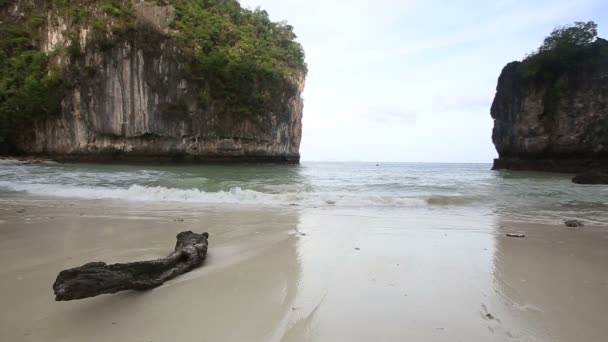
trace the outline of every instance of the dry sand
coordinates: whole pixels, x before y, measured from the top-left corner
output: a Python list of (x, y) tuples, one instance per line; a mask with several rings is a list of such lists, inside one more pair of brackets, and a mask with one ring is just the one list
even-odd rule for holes
[[(113, 341), (497, 341), (605, 341), (608, 337), (608, 228), (596, 226), (573, 229), (557, 226), (514, 223), (499, 215), (455, 216), (443, 210), (408, 212), (325, 209), (217, 207), (199, 208), (175, 205), (166, 206), (102, 201), (1, 199), (0, 204), (0, 341)], [(54, 302), (51, 286), (59, 271), (91, 261), (121, 262), (162, 257), (173, 249), (175, 235), (181, 230), (208, 231), (211, 235), (207, 264), (156, 289), (143, 293), (127, 292), (71, 302)], [(523, 239), (505, 237), (506, 232), (525, 232)]]

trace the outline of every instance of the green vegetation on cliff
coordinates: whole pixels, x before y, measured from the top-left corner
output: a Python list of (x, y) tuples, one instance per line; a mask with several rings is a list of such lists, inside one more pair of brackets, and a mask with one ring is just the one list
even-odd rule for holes
[(522, 70), (526, 78), (539, 81), (553, 81), (562, 74), (575, 68), (581, 58), (589, 48), (597, 36), (597, 25), (592, 21), (587, 22), (576, 22), (570, 26), (563, 26), (555, 28), (551, 34), (545, 38), (543, 43), (537, 51), (527, 56), (522, 63)]
[[(15, 139), (21, 136), (39, 119), (43, 119), (61, 113), (61, 102), (64, 95), (67, 73), (65, 66), (51, 62), (54, 56), (66, 54), (73, 59), (81, 55), (79, 37), (76, 30), (77, 26), (89, 20), (101, 37), (105, 32), (106, 28), (119, 25), (112, 17), (93, 16), (92, 5), (105, 2), (109, 9), (124, 3), (119, 0), (101, 1), (89, 0), (77, 5), (68, 0), (34, 1), (5, 0), (0, 3), (0, 153), (11, 149)], [(40, 49), (50, 12), (59, 14), (54, 19), (60, 18), (70, 25), (66, 34), (67, 42), (49, 55)]]
[(237, 0), (176, 0), (163, 2), (172, 4), (176, 9), (176, 18), (172, 26), (177, 31), (176, 36), (195, 54), (198, 61), (202, 64), (215, 64), (226, 66), (246, 65), (267, 73), (273, 73), (278, 72), (287, 76), (295, 70), (305, 72), (304, 54), (301, 45), (295, 42), (296, 37), (291, 26), (284, 23), (275, 23), (270, 20), (267, 12), (260, 9), (250, 10), (241, 8)]
[[(60, 113), (63, 94), (83, 76), (94, 77), (96, 68), (82, 64), (83, 53), (92, 48), (103, 53), (111, 54), (114, 48), (127, 41), (137, 38), (140, 46), (147, 43), (142, 38), (151, 27), (137, 18), (133, 0), (85, 0), (77, 2), (66, 0), (0, 0), (0, 144), (9, 145), (14, 136), (37, 119)], [(182, 57), (189, 67), (189, 80), (198, 84), (196, 97), (198, 110), (202, 111), (211, 108), (236, 118), (251, 118), (264, 115), (277, 110), (277, 101), (298, 91), (297, 83), (307, 72), (303, 51), (290, 25), (270, 21), (267, 11), (259, 9), (251, 10), (242, 8), (237, 0), (148, 0), (149, 5), (170, 6), (174, 15), (166, 32), (155, 32), (152, 37), (160, 36), (172, 40), (182, 53)], [(63, 40), (48, 56), (42, 49), (48, 28), (67, 27), (62, 34)], [(82, 43), (80, 31), (84, 28), (90, 30), (87, 41)], [(157, 41), (150, 41), (150, 49), (156, 49)]]
[(32, 44), (32, 36), (28, 31), (18, 26), (3, 23), (0, 28), (0, 146), (10, 143), (23, 130), (37, 119), (47, 115), (58, 113), (60, 109), (61, 93), (61, 80), (57, 69), (49, 67), (48, 56), (44, 53), (37, 50)]
[(176, 18), (171, 27), (176, 30), (176, 37), (192, 57), (192, 68), (196, 77), (207, 82), (206, 90), (200, 94), (199, 99), (204, 106), (211, 105), (215, 99), (221, 98), (231, 113), (246, 115), (253, 115), (265, 111), (271, 111), (272, 103), (286, 90), (292, 92), (297, 91), (293, 80), (306, 73), (303, 48), (295, 41), (296, 37), (291, 26), (283, 23), (275, 23), (270, 20), (266, 11), (260, 9), (250, 10), (241, 8), (238, 2), (233, 0), (177, 0), (163, 2), (172, 4), (176, 9)]
[(560, 78), (569, 73), (579, 73), (594, 66), (587, 62), (594, 60), (594, 54), (604, 54), (608, 59), (608, 50), (604, 49), (598, 52), (594, 45), (597, 35), (597, 25), (592, 21), (587, 22), (576, 22), (572, 25), (555, 28), (550, 35), (545, 38), (543, 43), (538, 50), (527, 56), (520, 65), (519, 69), (524, 79), (537, 83), (541, 83), (545, 86), (544, 107), (544, 114), (552, 114), (558, 106), (562, 97), (561, 90)]

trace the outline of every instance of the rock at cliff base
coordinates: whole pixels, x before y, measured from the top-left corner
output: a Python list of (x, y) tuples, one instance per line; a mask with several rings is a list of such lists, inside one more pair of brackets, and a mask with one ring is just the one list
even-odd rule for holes
[(590, 171), (586, 172), (576, 175), (572, 180), (572, 182), (578, 184), (608, 184), (608, 173), (601, 172), (597, 171)]
[(129, 263), (108, 265), (102, 262), (94, 262), (78, 267), (60, 272), (53, 286), (56, 301), (66, 301), (93, 297), (103, 294), (110, 294), (127, 290), (145, 290), (154, 288), (173, 278), (190, 271), (202, 264), (206, 257), (208, 244), (208, 233), (199, 234), (189, 231), (178, 233), (174, 252), (164, 258), (155, 260)]

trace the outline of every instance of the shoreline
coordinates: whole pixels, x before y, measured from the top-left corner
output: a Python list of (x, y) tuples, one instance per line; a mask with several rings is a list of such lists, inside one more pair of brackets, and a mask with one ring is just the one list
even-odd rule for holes
[(528, 171), (534, 171), (556, 173), (576, 174), (582, 172), (593, 170), (603, 170), (608, 171), (608, 158), (520, 158), (501, 157), (494, 159), (492, 170)]
[(290, 165), (300, 165), (300, 156), (259, 156), (251, 155), (243, 156), (237, 155), (233, 156), (229, 155), (222, 156), (216, 155), (189, 155), (185, 154), (171, 155), (142, 155), (120, 154), (82, 154), (62, 155), (40, 154), (16, 154), (14, 155), (0, 155), (0, 160), (5, 159), (12, 159), (34, 163), (49, 161), (65, 164), (70, 163), (77, 164), (90, 163), (104, 165), (102, 164), (119, 165), (141, 165), (145, 166), (154, 165), (162, 166), (173, 165), (228, 165), (267, 164)]

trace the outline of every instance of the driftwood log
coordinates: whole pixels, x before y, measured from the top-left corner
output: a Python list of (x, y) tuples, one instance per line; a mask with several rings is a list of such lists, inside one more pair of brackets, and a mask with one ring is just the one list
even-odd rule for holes
[(79, 267), (60, 272), (53, 286), (56, 301), (67, 301), (97, 296), (103, 294), (109, 294), (127, 290), (146, 290), (160, 286), (166, 281), (200, 266), (206, 258), (208, 243), (208, 233), (197, 234), (190, 231), (178, 233), (174, 252), (164, 258), (156, 260), (108, 265), (102, 262), (92, 262)]

